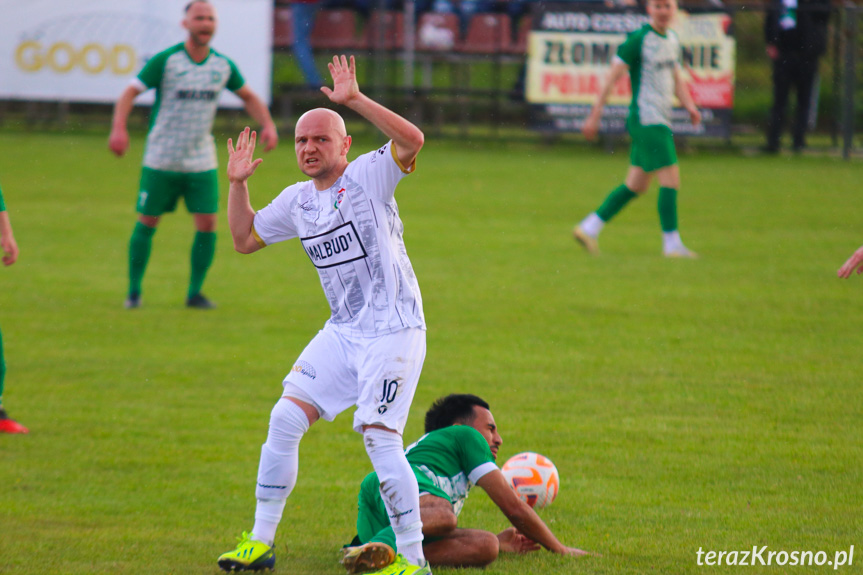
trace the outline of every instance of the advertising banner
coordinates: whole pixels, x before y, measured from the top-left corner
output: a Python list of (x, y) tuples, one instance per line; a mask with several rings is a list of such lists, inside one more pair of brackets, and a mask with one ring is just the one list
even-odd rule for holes
[[(567, 3), (546, 5), (544, 9), (535, 13), (532, 30), (529, 36), (526, 99), (531, 106), (532, 121), (535, 128), (549, 131), (580, 131), (610, 67), (619, 45), (623, 43), (628, 33), (638, 29), (649, 21), (646, 14), (607, 7), (602, 4)], [(730, 14), (714, 11), (687, 12), (681, 9), (673, 28), (680, 38), (683, 76), (703, 117), (702, 126), (691, 126), (688, 113), (680, 107), (674, 108), (672, 130), (677, 134), (726, 137), (730, 135), (731, 111), (733, 106), (736, 47)], [(625, 123), (631, 96), (630, 80), (627, 74), (616, 85), (603, 112), (601, 128), (602, 133), (620, 133), (625, 131)]]
[[(187, 33), (181, 25), (187, 0), (0, 0), (0, 9), (5, 16), (0, 19), (0, 99), (104, 103), (113, 102), (151, 56), (186, 39)], [(269, 104), (271, 93), (272, 33), (273, 0), (211, 0), (218, 14), (218, 27), (211, 46), (233, 60), (252, 89)], [(233, 107), (242, 107), (239, 98), (226, 91), (219, 103)], [(135, 102), (153, 102), (154, 93), (151, 89)]]

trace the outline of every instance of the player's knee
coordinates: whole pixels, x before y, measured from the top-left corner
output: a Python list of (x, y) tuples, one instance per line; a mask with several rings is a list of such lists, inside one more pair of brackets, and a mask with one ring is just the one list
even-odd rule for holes
[(194, 215), (195, 224), (197, 231), (204, 232), (211, 232), (215, 231), (217, 223), (217, 218), (215, 214), (199, 214)]
[(499, 541), (496, 535), (487, 531), (475, 542), (476, 558), (476, 565), (484, 567), (492, 563), (497, 559), (499, 552)]
[(449, 535), (457, 529), (458, 517), (453, 513), (427, 513), (423, 509), (421, 513), (423, 524), (423, 535), (431, 537), (444, 537)]

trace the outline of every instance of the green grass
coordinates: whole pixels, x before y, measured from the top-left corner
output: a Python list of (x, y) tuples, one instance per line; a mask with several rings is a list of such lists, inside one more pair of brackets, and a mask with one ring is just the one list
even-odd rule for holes
[[(860, 572), (863, 484), (861, 280), (840, 281), (834, 271), (863, 240), (858, 207), (863, 165), (829, 158), (746, 157), (703, 151), (683, 155), (680, 215), (684, 240), (703, 257), (693, 262), (662, 259), (654, 194), (631, 205), (602, 235), (602, 257), (589, 258), (570, 240), (570, 227), (619, 183), (626, 169), (626, 155), (570, 144), (428, 141), (416, 173), (402, 183), (397, 193), (409, 252), (422, 287), (429, 330), (427, 361), (405, 435), (410, 442), (421, 433), (422, 414), (434, 398), (450, 392), (475, 392), (490, 401), (504, 440), (502, 459), (523, 450), (537, 450), (553, 458), (563, 478), (559, 499), (541, 514), (564, 543), (601, 553), (602, 557), (564, 558), (547, 553), (502, 558), (484, 572), (584, 574), (697, 573), (697, 550), (742, 550), (767, 544), (771, 550), (856, 550), (855, 565), (841, 572)], [(21, 252), (20, 262), (0, 272), (0, 317), (8, 367), (5, 406), (32, 430), (29, 436), (0, 436), (0, 573), (218, 573), (215, 560), (253, 521), (256, 464), (281, 379), (328, 314), (316, 275), (295, 241), (246, 257), (233, 252), (223, 212), (220, 218), (218, 255), (204, 291), (221, 306), (211, 313), (184, 309), (192, 221), (183, 211), (165, 218), (157, 233), (141, 310), (123, 310), (127, 247), (142, 147), (139, 137), (123, 161), (109, 156), (105, 136), (0, 134), (0, 176)], [(278, 573), (338, 575), (337, 548), (352, 536), (357, 486), (370, 467), (349, 413), (314, 426), (301, 445), (301, 474), (277, 538)], [(252, 203), (259, 208), (300, 176), (287, 137), (252, 180)], [(478, 488), (462, 513), (461, 526), (502, 530), (505, 520)], [(712, 568), (718, 572), (823, 572), (828, 568)], [(354, 151), (366, 151), (377, 143), (362, 137)]]

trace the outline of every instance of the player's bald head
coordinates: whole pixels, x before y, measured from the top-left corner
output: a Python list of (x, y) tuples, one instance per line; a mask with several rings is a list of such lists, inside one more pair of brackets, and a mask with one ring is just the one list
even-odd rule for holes
[(296, 134), (300, 134), (303, 131), (335, 131), (336, 134), (342, 137), (347, 136), (346, 127), (343, 118), (335, 111), (325, 108), (316, 108), (306, 112), (298, 119), (295, 130)]
[(189, 2), (188, 2), (185, 7), (184, 9), (184, 13), (188, 13), (192, 7), (196, 4), (206, 4), (210, 5), (210, 2), (207, 0), (193, 0)]

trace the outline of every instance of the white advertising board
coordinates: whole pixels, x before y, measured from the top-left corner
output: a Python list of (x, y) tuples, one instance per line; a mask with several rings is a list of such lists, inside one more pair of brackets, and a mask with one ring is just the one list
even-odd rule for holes
[[(187, 35), (181, 24), (187, 0), (0, 0), (0, 85), (0, 99), (61, 101), (98, 103), (114, 101), (147, 60), (155, 54), (186, 39)], [(269, 104), (271, 93), (273, 0), (211, 0), (218, 13), (218, 27), (211, 47), (231, 58), (236, 63), (249, 86)], [(225, 90), (219, 103), (231, 107), (242, 107), (240, 99)], [(153, 102), (154, 91), (150, 90), (138, 99), (137, 103)]]

